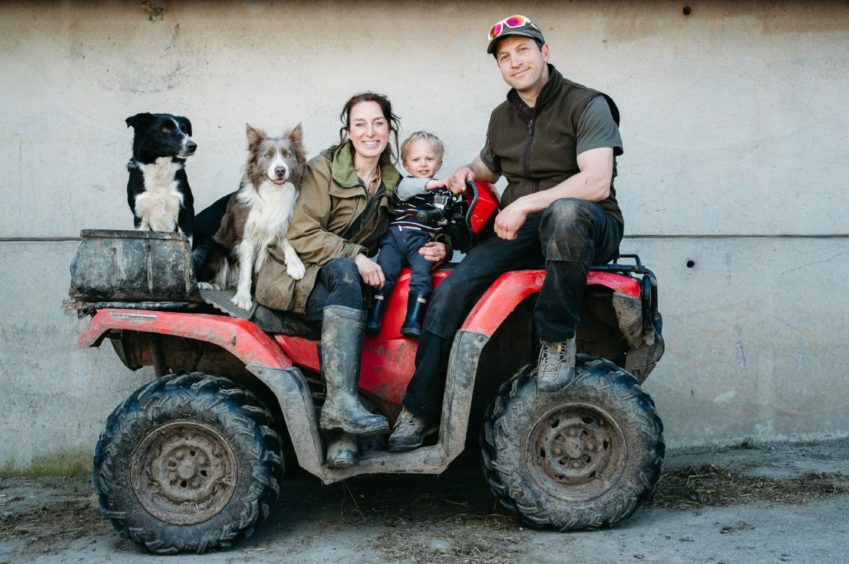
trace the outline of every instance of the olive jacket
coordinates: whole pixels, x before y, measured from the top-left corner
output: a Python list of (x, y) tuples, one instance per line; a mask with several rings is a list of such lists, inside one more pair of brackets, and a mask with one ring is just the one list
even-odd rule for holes
[(269, 255), (259, 271), (255, 295), (257, 303), (273, 309), (303, 313), (321, 267), (338, 258), (353, 258), (360, 253), (370, 256), (376, 252), (378, 240), (388, 227), (393, 207), (394, 193), (402, 177), (388, 159), (381, 159), (381, 183), (373, 197), (369, 200), (367, 190), (353, 168), (353, 149), (350, 142), (329, 148), (307, 163), (298, 198), (288, 230), (287, 237), (307, 270), (302, 280), (295, 280), (287, 274), (283, 251), (277, 245), (269, 247)]

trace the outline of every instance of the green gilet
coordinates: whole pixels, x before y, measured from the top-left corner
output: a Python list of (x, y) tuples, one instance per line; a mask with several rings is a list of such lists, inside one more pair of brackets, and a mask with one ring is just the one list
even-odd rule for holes
[[(599, 92), (565, 79), (553, 66), (549, 65), (550, 78), (542, 90), (534, 108), (529, 110), (514, 89), (509, 90), (507, 99), (492, 112), (487, 134), (487, 143), (491, 155), (497, 156), (497, 163), (484, 162), (497, 173), (503, 174), (509, 183), (501, 199), (501, 206), (505, 207), (522, 196), (550, 188), (580, 172), (577, 161), (577, 134), (578, 124), (585, 109), (596, 96), (604, 96), (610, 108), (614, 120), (618, 126), (619, 114), (615, 104), (609, 97)], [(597, 203), (622, 225), (624, 221), (615, 196), (615, 191), (611, 180), (610, 197)]]

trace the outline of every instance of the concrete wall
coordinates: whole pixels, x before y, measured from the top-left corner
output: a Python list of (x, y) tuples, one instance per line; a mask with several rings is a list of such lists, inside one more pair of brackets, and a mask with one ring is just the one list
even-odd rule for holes
[(138, 111), (165, 111), (190, 116), (199, 150), (187, 166), (198, 209), (237, 187), (245, 154), (244, 122), (276, 131), (302, 121), (311, 156), (335, 141), (341, 104), (354, 92), (370, 88), (390, 95), (402, 120), (402, 135), (424, 127), (447, 142), (446, 173), (473, 156), (481, 145), (489, 113), (507, 92), (492, 59), (484, 54), (488, 26), (510, 13), (523, 12), (541, 23), (552, 50), (552, 61), (568, 77), (610, 93), (620, 105), (625, 149), (617, 185), (627, 224), (623, 251), (638, 251), (659, 276), (668, 352), (645, 386), (657, 401), (671, 445), (849, 433), (847, 378), (847, 202), (844, 190), (849, 170), (849, 74), (849, 6), (844, 2), (693, 2), (690, 16), (682, 14), (683, 2), (423, 2), (151, 3), (162, 12), (131, 2), (3, 3), (0, 7), (0, 253), (0, 271), (0, 470), (36, 472), (86, 463), (101, 425), (113, 407), (151, 374), (126, 371), (109, 348), (79, 351), (73, 345), (84, 323), (62, 314), (70, 263), (80, 228), (130, 228), (124, 189), (131, 137), (122, 120)]

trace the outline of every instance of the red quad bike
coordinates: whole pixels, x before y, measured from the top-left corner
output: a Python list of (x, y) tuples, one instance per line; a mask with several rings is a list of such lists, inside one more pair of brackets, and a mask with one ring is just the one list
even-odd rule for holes
[[(157, 378), (135, 391), (111, 413), (96, 447), (92, 479), (102, 512), (122, 535), (155, 554), (229, 547), (252, 532), (268, 514), (283, 485), (284, 453), (295, 456), (300, 467), (328, 484), (363, 474), (440, 474), (463, 451), (470, 436), (478, 435), (484, 475), (500, 503), (527, 524), (567, 530), (608, 526), (631, 515), (650, 496), (659, 477), (665, 448), (661, 422), (651, 398), (640, 387), (664, 352), (655, 277), (634, 254), (627, 257), (632, 264), (611, 264), (591, 269), (578, 335), (577, 374), (571, 386), (549, 395), (536, 391), (535, 361), (539, 346), (533, 330), (532, 309), (546, 271), (511, 271), (498, 278), (472, 310), (454, 339), (447, 375), (439, 433), (418, 450), (400, 453), (385, 451), (385, 438), (361, 443), (360, 463), (342, 470), (324, 465), (327, 437), (319, 430), (317, 414), (324, 400), (316, 331), (297, 316), (266, 310), (254, 322), (227, 315), (202, 300), (194, 278), (189, 247), (182, 235), (153, 232), (86, 230), (72, 267), (71, 304), (80, 316), (93, 316), (77, 345), (97, 348), (106, 338), (129, 370), (152, 365)], [(410, 274), (403, 272), (390, 299), (380, 335), (366, 336), (359, 383), (362, 404), (394, 420), (413, 371), (417, 341), (401, 336)], [(471, 238), (488, 229), (498, 205), (490, 185), (475, 182), (462, 203)], [(433, 272), (436, 285), (452, 273), (450, 266)]]

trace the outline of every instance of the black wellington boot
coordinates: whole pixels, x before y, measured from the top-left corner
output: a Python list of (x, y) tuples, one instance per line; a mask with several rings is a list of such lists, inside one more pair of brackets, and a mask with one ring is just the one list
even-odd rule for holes
[(417, 338), (421, 336), (421, 325), (427, 301), (426, 297), (421, 294), (411, 293), (409, 294), (406, 318), (400, 330), (401, 334), (408, 337)]
[(384, 314), (386, 306), (389, 297), (382, 292), (375, 295), (367, 320), (365, 329), (368, 334), (373, 335), (377, 335), (380, 331), (382, 318)]
[(321, 336), (320, 363), (326, 387), (326, 397), (320, 416), (319, 427), (326, 430), (340, 429), (354, 435), (371, 435), (389, 432), (389, 422), (384, 416), (373, 414), (364, 408), (357, 396), (357, 383), (361, 360), (364, 335), (364, 320), (366, 312), (349, 307), (333, 305), (324, 308)]

